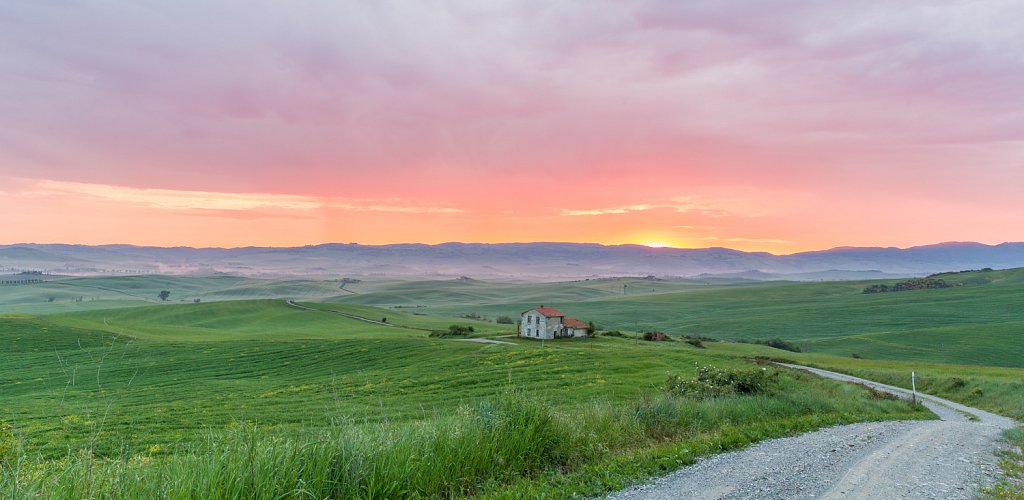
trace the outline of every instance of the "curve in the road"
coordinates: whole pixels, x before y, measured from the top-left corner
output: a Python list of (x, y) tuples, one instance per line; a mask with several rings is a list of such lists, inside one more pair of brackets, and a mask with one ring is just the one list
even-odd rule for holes
[[(611, 496), (616, 499), (834, 498), (876, 498), (880, 499), (913, 498), (945, 499), (974, 498), (981, 486), (993, 483), (999, 474), (995, 452), (1000, 444), (1002, 431), (1015, 425), (1014, 420), (919, 392), (918, 399), (941, 419), (928, 421), (876, 422), (838, 426), (789, 438), (766, 441), (737, 452), (713, 456), (650, 483), (626, 490)], [(843, 374), (796, 365), (782, 365), (832, 379), (861, 384), (902, 397), (908, 397), (908, 390)]]

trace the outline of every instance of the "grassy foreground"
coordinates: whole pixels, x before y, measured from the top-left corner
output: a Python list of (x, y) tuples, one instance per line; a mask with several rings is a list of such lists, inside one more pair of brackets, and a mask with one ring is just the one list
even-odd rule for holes
[(818, 379), (798, 373), (787, 373), (778, 391), (771, 395), (733, 396), (696, 401), (656, 393), (625, 404), (599, 403), (557, 407), (514, 389), (472, 405), (463, 405), (455, 413), (423, 421), (356, 425), (341, 419), (324, 428), (305, 428), (289, 434), (259, 423), (241, 422), (224, 431), (206, 433), (200, 441), (163, 451), (156, 447), (141, 453), (99, 458), (83, 447), (53, 461), (33, 458), (10, 429), (0, 471), (0, 493), (6, 497), (83, 498), (366, 498), (486, 496), (501, 497), (588, 495), (616, 489), (655, 473), (693, 462), (699, 456), (743, 446), (751, 442), (838, 423), (885, 418), (926, 418), (928, 414), (900, 402), (879, 398), (858, 387)]

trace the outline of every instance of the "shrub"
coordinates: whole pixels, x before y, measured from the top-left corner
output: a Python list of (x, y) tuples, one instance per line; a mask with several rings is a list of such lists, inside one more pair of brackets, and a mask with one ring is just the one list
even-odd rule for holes
[(686, 343), (691, 345), (697, 348), (704, 349), (706, 348), (701, 340), (697, 338), (687, 338), (685, 341)]
[(692, 334), (688, 335), (685, 335), (684, 338), (689, 339), (694, 339), (699, 340), (703, 342), (720, 342), (721, 340), (717, 338), (707, 336), (699, 334)]
[(448, 327), (448, 330), (434, 330), (428, 335), (431, 337), (441, 337), (464, 336), (474, 332), (475, 330), (473, 326), (461, 325), (453, 324)]
[(796, 344), (777, 338), (770, 339), (756, 339), (758, 340), (742, 339), (736, 341), (742, 343), (765, 345), (773, 348), (790, 351), (791, 352), (801, 352), (801, 348)]
[(867, 294), (905, 291), (927, 289), (948, 288), (961, 285), (960, 283), (952, 284), (948, 283), (942, 279), (927, 277), (925, 278), (915, 278), (899, 282), (893, 285), (877, 284), (871, 285), (865, 288), (862, 293)]
[(705, 399), (737, 394), (744, 395), (762, 394), (771, 392), (778, 385), (778, 373), (774, 370), (769, 372), (766, 368), (745, 371), (722, 369), (712, 366), (703, 366), (698, 369), (695, 377), (689, 380), (676, 376), (669, 376), (665, 386), (671, 395), (696, 399)]
[(623, 337), (627, 336), (620, 331), (616, 330), (611, 330), (613, 331), (606, 331), (600, 334), (604, 336), (617, 337)]
[(783, 340), (779, 338), (773, 338), (768, 340), (765, 344), (773, 348), (790, 351), (791, 352), (801, 352), (801, 348), (797, 345), (793, 343)]
[(515, 322), (511, 317), (507, 316), (498, 316), (496, 320), (496, 323), (501, 324), (514, 324)]

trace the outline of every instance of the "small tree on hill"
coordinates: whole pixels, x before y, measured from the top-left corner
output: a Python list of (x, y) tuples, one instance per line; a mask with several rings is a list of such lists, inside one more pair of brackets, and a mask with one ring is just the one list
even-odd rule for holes
[(158, 296), (162, 301), (166, 301), (169, 297), (170, 296), (170, 292), (166, 290), (163, 290), (159, 292)]
[(475, 330), (473, 326), (458, 325), (452, 324), (454, 325), (450, 325), (448, 331), (450, 335), (454, 336), (467, 335), (474, 332)]

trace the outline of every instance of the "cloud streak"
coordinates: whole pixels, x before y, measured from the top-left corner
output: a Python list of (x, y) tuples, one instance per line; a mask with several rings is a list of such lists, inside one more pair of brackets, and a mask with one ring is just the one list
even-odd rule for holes
[(686, 198), (678, 198), (668, 203), (646, 204), (648, 203), (613, 207), (582, 209), (561, 209), (561, 215), (570, 217), (589, 216), (619, 215), (656, 210), (666, 210), (681, 214), (690, 213), (697, 213), (710, 217), (726, 217), (739, 214), (732, 213), (728, 210), (721, 208), (721, 203), (717, 206), (693, 202)]
[(143, 188), (46, 180), (29, 181), (29, 189), (22, 194), (32, 197), (85, 197), (107, 202), (171, 211), (230, 212), (258, 212), (262, 210), (297, 211), (311, 211), (329, 209), (356, 212), (379, 212), (413, 214), (459, 214), (462, 210), (449, 207), (387, 204), (379, 200), (345, 200), (317, 197), (260, 193), (234, 193)]

